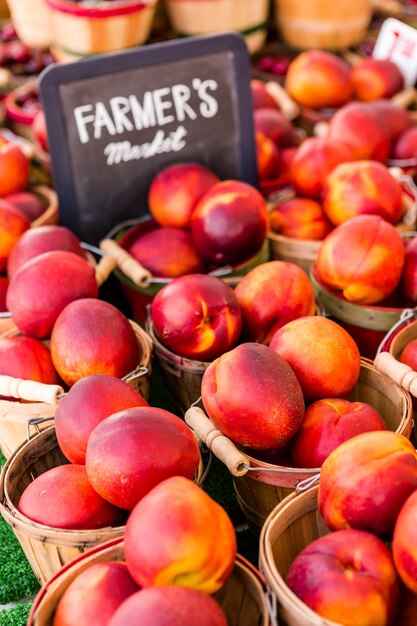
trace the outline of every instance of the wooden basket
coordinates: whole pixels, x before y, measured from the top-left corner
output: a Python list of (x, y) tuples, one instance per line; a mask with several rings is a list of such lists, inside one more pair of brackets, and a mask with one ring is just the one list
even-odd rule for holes
[(371, 18), (372, 9), (370, 0), (275, 0), (275, 14), (278, 27), (284, 39), (289, 45), (299, 49), (317, 48), (333, 50), (342, 50), (358, 44), (362, 41)]
[(269, 0), (210, 0), (166, 0), (166, 5), (169, 17), (174, 30), (181, 36), (199, 35), (225, 31), (236, 31), (244, 36), (249, 52), (253, 54), (262, 48), (266, 40), (269, 12)]
[[(226, 614), (229, 626), (268, 626), (269, 622), (262, 578), (257, 570), (241, 556), (237, 555), (234, 568), (229, 578), (220, 590), (214, 595)], [(52, 626), (54, 613), (59, 600), (70, 583), (83, 571), (88, 567), (96, 563), (112, 561), (124, 561), (124, 552), (123, 539), (116, 539), (90, 551), (60, 570), (40, 591), (34, 600), (28, 620), (27, 626)]]
[(58, 197), (55, 190), (45, 185), (37, 185), (31, 188), (31, 191), (39, 196), (46, 201), (47, 207), (40, 217), (36, 219), (31, 223), (31, 227), (35, 228), (39, 226), (52, 225), (57, 225), (59, 221), (59, 214)]
[(184, 415), (189, 407), (198, 400), (201, 394), (201, 382), (205, 371), (211, 362), (206, 362), (189, 359), (180, 356), (176, 354), (163, 345), (155, 335), (153, 328), (152, 322), (148, 321), (147, 328), (149, 334), (153, 342), (154, 348), (154, 356), (163, 373), (173, 401)]
[(294, 594), (285, 583), (285, 578), (290, 567), (295, 558), (305, 547), (318, 538), (330, 532), (323, 520), (317, 508), (317, 499), (318, 487), (314, 487), (303, 493), (290, 495), (277, 506), (267, 519), (261, 533), (260, 542), (259, 566), (266, 579), (268, 586), (278, 599), (279, 615), (286, 626), (341, 626), (336, 623), (323, 618), (311, 609)]
[[(22, 443), (27, 440), (28, 431), (32, 426), (27, 422), (43, 418), (53, 418), (58, 405), (58, 402), (19, 402), (0, 400), (0, 447), (4, 457), (9, 458)], [(136, 369), (123, 379), (147, 399), (149, 398), (149, 391), (151, 371), (152, 341), (148, 334), (135, 322), (129, 320), (142, 352), (141, 360)], [(41, 422), (36, 427), (38, 431), (43, 429), (49, 424)], [(9, 332), (7, 336), (15, 336), (20, 333), (17, 329)]]
[[(103, 251), (113, 257), (117, 266), (115, 273), (131, 306), (135, 318), (144, 325), (147, 323), (147, 307), (152, 301), (157, 292), (170, 282), (172, 278), (155, 277), (130, 255), (126, 250), (134, 238), (151, 230), (155, 227), (155, 223), (148, 215), (137, 220), (131, 220), (115, 227), (104, 241), (99, 245)], [(266, 238), (259, 252), (246, 261), (235, 266), (217, 270), (210, 273), (228, 282), (232, 282), (246, 274), (257, 265), (269, 261), (270, 256), (269, 242)]]
[(144, 43), (150, 34), (154, 12), (157, 0), (116, 0), (112, 2), (97, 2), (90, 6), (73, 2), (69, 0), (44, 0), (51, 12), (52, 32), (52, 38), (51, 51), (58, 62), (68, 62), (77, 60), (84, 56), (116, 51), (137, 46)]
[(25, 45), (35, 48), (48, 48), (51, 41), (51, 14), (49, 8), (44, 0), (7, 0), (13, 25), (19, 38)]
[[(89, 548), (123, 535), (125, 526), (92, 530), (70, 530), (54, 528), (32, 521), (18, 511), (17, 506), (24, 489), (38, 476), (54, 467), (69, 463), (60, 449), (55, 434), (55, 428), (53, 426), (44, 430), (20, 446), (4, 466), (0, 476), (0, 511), (4, 519), (12, 528), (36, 576), (41, 584), (45, 583), (64, 565), (84, 552)], [(201, 480), (203, 469), (201, 461), (195, 480), (197, 483)]]
[[(259, 531), (268, 516), (278, 503), (294, 490), (301, 481), (318, 479), (320, 468), (298, 468), (276, 465), (263, 461), (237, 449), (231, 441), (221, 433), (207, 417), (201, 409), (193, 408), (187, 411), (184, 421), (195, 430), (196, 434), (228, 468), (232, 475), (234, 487), (239, 505), (252, 528)], [(386, 375), (376, 370), (371, 362), (362, 358), (358, 382), (350, 396), (350, 400), (366, 402), (375, 408), (381, 415), (389, 429), (410, 438), (412, 427), (412, 408), (410, 395)]]

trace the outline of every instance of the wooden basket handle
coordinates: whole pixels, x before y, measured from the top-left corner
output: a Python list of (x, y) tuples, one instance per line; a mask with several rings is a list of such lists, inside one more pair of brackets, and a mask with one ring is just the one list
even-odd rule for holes
[(403, 108), (407, 108), (413, 104), (417, 101), (417, 90), (413, 87), (403, 89), (395, 94), (390, 98), (391, 102)]
[(417, 372), (407, 365), (402, 363), (395, 359), (393, 355), (388, 352), (380, 352), (375, 358), (374, 365), (377, 370), (387, 375), (395, 382), (412, 395), (417, 398)]
[(403, 13), (403, 7), (400, 1), (396, 0), (372, 0), (372, 9), (381, 13), (388, 16), (401, 17)]
[(117, 265), (116, 261), (114, 257), (107, 254), (103, 255), (98, 263), (95, 268), (95, 274), (97, 285), (100, 287), (109, 277)]
[(214, 455), (226, 465), (232, 475), (239, 477), (247, 474), (249, 463), (248, 458), (241, 452), (237, 448), (231, 440), (218, 430), (202, 409), (195, 407), (191, 407), (185, 414), (184, 420), (193, 430), (199, 439), (204, 442)]
[(293, 100), (285, 89), (276, 81), (270, 81), (265, 84), (265, 87), (268, 92), (277, 103), (285, 117), (290, 121), (299, 116), (300, 114), (300, 108), (298, 104)]
[(100, 244), (100, 249), (110, 256), (114, 258), (117, 266), (127, 277), (131, 279), (133, 283), (139, 287), (147, 287), (153, 275), (137, 261), (125, 250), (121, 247), (112, 239), (104, 239)]
[(8, 397), (36, 402), (42, 402), (54, 405), (58, 403), (60, 394), (64, 394), (63, 388), (58, 385), (50, 385), (34, 381), (11, 377), (4, 375), (0, 375), (0, 395)]

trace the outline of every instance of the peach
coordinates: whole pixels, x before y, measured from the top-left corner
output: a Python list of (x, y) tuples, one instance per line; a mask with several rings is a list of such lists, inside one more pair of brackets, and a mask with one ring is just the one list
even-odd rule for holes
[(307, 605), (326, 620), (346, 626), (388, 626), (392, 624), (397, 611), (400, 595), (399, 582), (389, 548), (377, 537), (367, 532), (359, 530), (342, 530), (323, 536), (309, 544), (294, 560), (286, 577), (286, 581), (291, 590)]
[(45, 212), (47, 205), (40, 195), (27, 191), (22, 191), (4, 196), (4, 200), (21, 210), (31, 222), (40, 217)]
[(374, 160), (385, 162), (389, 156), (391, 148), (392, 129), (385, 121), (385, 116), (371, 103), (352, 102), (339, 109), (332, 117), (329, 124), (328, 137), (336, 141), (341, 141), (350, 145), (356, 160)]
[(6, 296), (9, 283), (8, 279), (6, 277), (0, 276), (0, 312), (5, 312), (7, 311), (6, 302)]
[(403, 196), (401, 184), (393, 177), (386, 166), (379, 162), (362, 160), (357, 162), (341, 163), (328, 175), (324, 188), (323, 197), (323, 209), (330, 221), (335, 225), (339, 225), (354, 216), (366, 214), (378, 215), (392, 224), (398, 223), (403, 212)]
[(398, 360), (412, 368), (413, 370), (417, 371), (417, 339), (414, 339), (407, 344), (401, 352)]
[(129, 253), (155, 276), (170, 277), (176, 277), (191, 273), (204, 272), (205, 268), (205, 263), (197, 251), (190, 233), (183, 228), (161, 227), (142, 234), (130, 244), (128, 249)]
[(271, 95), (268, 91), (263, 81), (258, 79), (251, 79), (250, 83), (252, 98), (253, 105), (253, 109), (256, 110), (264, 108), (274, 108), (279, 109), (276, 101)]
[(406, 244), (404, 266), (401, 279), (401, 291), (407, 302), (416, 305), (417, 303), (417, 238), (414, 238)]
[(163, 169), (153, 180), (148, 191), (148, 201), (149, 209), (153, 217), (161, 226), (186, 228), (190, 226), (191, 216), (198, 202), (208, 190), (212, 188), (220, 180), (216, 174), (204, 166), (197, 163), (177, 163)]
[(348, 144), (326, 137), (313, 137), (305, 139), (297, 151), (291, 163), (290, 174), (291, 183), (298, 194), (317, 198), (321, 197), (324, 185), (329, 174), (339, 164), (353, 160), (353, 154), (351, 149)]
[(318, 495), (318, 506), (326, 524), (332, 530), (347, 528), (354, 528), (371, 532), (383, 538), (390, 538), (400, 509), (410, 494), (417, 489), (417, 453), (410, 441), (402, 435), (387, 430), (359, 434), (343, 443), (334, 450), (323, 463), (321, 470)]
[(371, 101), (383, 98), (389, 98), (404, 88), (404, 79), (402, 74), (397, 65), (392, 61), (388, 59), (377, 59), (369, 57), (361, 59), (358, 63), (354, 65), (351, 71), (351, 79), (353, 87), (353, 93), (355, 98), (362, 101)]
[(131, 575), (138, 584), (146, 588), (164, 586), (173, 584), (192, 588), (210, 594), (218, 590), (227, 579), (233, 568), (236, 555), (236, 537), (234, 528), (225, 510), (198, 486), (188, 479), (180, 476), (174, 476), (162, 482), (151, 491), (138, 503), (130, 515), (126, 527), (124, 544), (126, 561)]
[(162, 288), (156, 295), (151, 306), (151, 316), (155, 331), (161, 342), (178, 355), (188, 358), (209, 361), (233, 347), (239, 338), (241, 330), (241, 313), (237, 298), (232, 288), (217, 277), (200, 274), (193, 274), (188, 276), (177, 278)]
[(296, 142), (296, 135), (294, 126), (291, 123), (283, 114), (283, 113), (275, 108), (263, 108), (254, 111), (254, 119), (255, 131), (261, 133), (274, 142), (277, 146), (282, 148), (294, 146)]
[(61, 401), (55, 413), (55, 427), (57, 440), (62, 451), (68, 460), (77, 464), (85, 464), (85, 456), (89, 437), (94, 428), (105, 419), (111, 415), (122, 410), (138, 406), (148, 406), (147, 402), (138, 392), (125, 382), (113, 376), (102, 374), (94, 374), (85, 377), (75, 383)]
[(288, 148), (285, 148), (280, 151), (281, 171), (281, 176), (290, 178), (290, 173), (293, 160), (297, 152), (298, 148), (296, 147), (292, 147)]
[(65, 250), (73, 253), (85, 258), (85, 252), (81, 246), (80, 241), (76, 235), (66, 227), (57, 225), (47, 225), (27, 230), (20, 238), (10, 254), (7, 263), (7, 272), (10, 279), (22, 265), (33, 258), (45, 252), (49, 252), (55, 250)]
[(107, 374), (121, 378), (136, 368), (142, 356), (142, 352), (139, 346), (134, 332), (127, 318), (114, 306), (107, 302), (92, 298), (84, 298), (72, 302), (65, 307), (56, 320), (51, 336), (51, 354), (54, 365), (63, 380), (70, 386), (82, 377), (92, 374)]
[(86, 455), (86, 464), (87, 474), (92, 486), (104, 499), (121, 508), (131, 510), (154, 487), (165, 479), (175, 475), (193, 479), (199, 465), (200, 455), (198, 445), (191, 430), (179, 417), (163, 409), (150, 407), (136, 407), (117, 412), (102, 421), (93, 429), (88, 440)]
[(360, 355), (356, 343), (352, 338), (341, 326), (327, 318), (318, 316), (298, 318), (284, 325), (273, 336), (270, 342), (270, 348), (287, 361), (295, 373), (300, 384), (306, 401), (311, 402), (325, 398), (334, 397), (347, 397), (354, 387), (358, 379), (360, 371)]
[(58, 602), (53, 619), (52, 626), (107, 626), (111, 618), (121, 604), (131, 596), (138, 591), (138, 587), (130, 575), (126, 563), (111, 561), (109, 562), (99, 562), (91, 565), (77, 575), (65, 590)]
[(192, 215), (191, 221), (192, 235), (197, 249), (203, 258), (216, 265), (237, 264), (246, 260), (259, 251), (265, 239), (268, 230), (269, 220), (265, 201), (259, 192), (252, 186), (246, 183), (235, 180), (227, 180), (217, 184), (208, 191), (199, 202)]
[(286, 75), (285, 86), (290, 96), (299, 104), (314, 109), (342, 106), (350, 100), (352, 95), (352, 85), (350, 75), (350, 69), (347, 63), (339, 57), (329, 52), (318, 50), (307, 50), (298, 55), (290, 64)]
[(30, 227), (30, 222), (23, 212), (18, 209), (4, 200), (0, 200), (0, 273), (6, 268), (7, 259), (22, 234)]
[(36, 523), (55, 528), (89, 530), (111, 526), (117, 526), (123, 523), (125, 519), (125, 512), (117, 508), (99, 496), (89, 483), (84, 465), (76, 465), (68, 464), (55, 467), (41, 474), (28, 485), (20, 498), (17, 509), (20, 513)]
[(11, 337), (0, 337), (0, 374), (49, 384), (58, 384), (58, 375), (53, 365), (49, 349), (37, 339), (23, 336), (13, 336)]
[(201, 626), (228, 626), (226, 616), (214, 598), (200, 591), (177, 585), (148, 588), (136, 593), (118, 609), (107, 626), (134, 626), (138, 624), (149, 626), (185, 626), (185, 619), (188, 624), (197, 624)]
[(256, 132), (255, 138), (258, 175), (260, 180), (270, 180), (278, 177), (280, 168), (280, 156), (279, 151), (275, 143), (269, 138), (260, 132)]
[(301, 424), (304, 412), (304, 403), (300, 385), (293, 371), (286, 361), (265, 345), (254, 343), (243, 343), (212, 362), (203, 375), (201, 387), (201, 394), (204, 407), (215, 426), (231, 439), (241, 445), (260, 450), (276, 449), (282, 447), (294, 436)]
[(292, 459), (295, 467), (320, 467), (329, 454), (339, 445), (348, 439), (363, 432), (387, 429), (385, 423), (378, 411), (368, 404), (360, 401), (354, 402), (339, 398), (327, 398), (315, 402), (307, 407), (301, 427), (292, 442)]
[(415, 594), (417, 593), (417, 527), (416, 523), (417, 513), (417, 491), (414, 491), (407, 499), (401, 508), (395, 523), (392, 545), (393, 555), (395, 565), (400, 577), (406, 586)]
[(347, 221), (334, 229), (324, 240), (319, 251), (316, 263), (316, 268), (318, 276), (325, 284), (341, 291), (347, 300), (361, 304), (376, 304), (393, 293), (400, 281), (404, 264), (405, 253), (403, 241), (394, 227), (379, 216), (373, 215), (360, 215), (351, 218)]
[(327, 218), (320, 203), (310, 198), (296, 197), (281, 203), (270, 212), (270, 222), (272, 230), (285, 236), (297, 239), (303, 239), (320, 240), (324, 239), (327, 235), (332, 230), (333, 226)]
[(98, 291), (94, 268), (79, 256), (71, 252), (63, 251), (50, 251), (37, 256), (21, 266), (11, 279), (7, 295), (7, 306), (17, 327), (24, 333), (32, 337), (41, 338), (50, 337), (55, 321), (63, 309), (71, 302), (77, 299), (91, 297), (97, 297)]
[(410, 113), (410, 111), (390, 100), (385, 99), (381, 99), (368, 104), (368, 106), (386, 128), (392, 141), (395, 140), (412, 125), (412, 119)]
[(28, 159), (20, 147), (15, 143), (9, 143), (2, 138), (0, 140), (0, 198), (10, 194), (22, 191), (26, 188), (29, 182), (29, 163)]
[(398, 137), (392, 148), (391, 155), (393, 159), (405, 160), (410, 159), (417, 159), (417, 127), (414, 126), (406, 129), (403, 133), (401, 133)]
[(248, 341), (255, 341), (268, 344), (271, 337), (280, 327), (292, 320), (302, 316), (313, 315), (315, 310), (315, 301), (313, 289), (308, 277), (303, 269), (292, 263), (277, 260), (261, 264), (253, 269), (242, 278), (235, 289), (236, 298), (242, 312), (243, 324), (243, 336)]

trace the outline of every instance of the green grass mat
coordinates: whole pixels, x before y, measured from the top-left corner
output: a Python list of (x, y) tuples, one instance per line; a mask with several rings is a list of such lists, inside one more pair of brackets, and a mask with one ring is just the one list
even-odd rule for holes
[(28, 616), (32, 603), (28, 602), (29, 603), (20, 604), (8, 610), (4, 610), (0, 611), (0, 626), (26, 626)]

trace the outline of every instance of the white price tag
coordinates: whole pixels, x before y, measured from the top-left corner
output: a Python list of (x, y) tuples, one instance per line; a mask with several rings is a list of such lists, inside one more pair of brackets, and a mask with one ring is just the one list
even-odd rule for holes
[(382, 24), (372, 55), (375, 59), (388, 59), (394, 62), (398, 66), (404, 77), (406, 87), (411, 87), (415, 84), (417, 77), (417, 30), (414, 28), (394, 18), (388, 18)]

